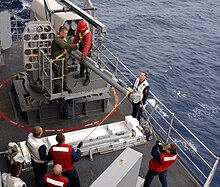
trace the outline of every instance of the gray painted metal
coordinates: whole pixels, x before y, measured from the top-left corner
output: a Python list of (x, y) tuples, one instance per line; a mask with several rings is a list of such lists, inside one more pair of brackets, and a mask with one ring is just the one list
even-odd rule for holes
[[(102, 78), (108, 82), (108, 83), (114, 87), (119, 91), (125, 95), (129, 93), (129, 88), (126, 88), (122, 86), (118, 83), (118, 79), (115, 76), (111, 77), (110, 78), (110, 74), (108, 75), (107, 76), (106, 71), (102, 71), (99, 67), (97, 63), (95, 61), (88, 57), (86, 57), (86, 60), (85, 58), (84, 62), (88, 68), (89, 68)], [(78, 60), (82, 59), (81, 58), (81, 52), (77, 50), (78, 51), (72, 51), (71, 54)], [(132, 95), (131, 93), (131, 97), (132, 99)]]
[(12, 39), (11, 28), (10, 13), (7, 11), (4, 11), (0, 12), (0, 25), (1, 25), (0, 29), (0, 33), (1, 47), (4, 50), (10, 48), (12, 44)]
[(136, 151), (130, 148), (126, 148), (114, 161), (98, 178), (90, 187), (104, 187), (102, 186), (109, 187), (118, 187), (133, 186), (137, 186), (138, 176), (139, 171), (143, 154)]
[(105, 25), (96, 19), (95, 19), (89, 14), (88, 13), (77, 6), (72, 2), (68, 0), (61, 0), (61, 2), (71, 8), (71, 10), (72, 10), (77, 14), (90, 23), (99, 30), (102, 34), (106, 34), (107, 28)]
[(0, 41), (0, 66), (5, 65), (4, 59), (1, 53), (1, 39)]
[(2, 182), (1, 171), (0, 174), (0, 187), (2, 187)]
[(140, 177), (138, 177), (138, 179), (136, 187), (143, 187), (144, 182), (144, 178)]
[[(82, 148), (81, 147), (82, 156), (87, 156), (91, 150), (91, 154), (99, 153), (110, 152), (123, 149), (129, 146), (129, 147), (146, 143), (145, 136), (141, 132), (137, 126), (139, 126), (138, 121), (131, 116), (126, 116), (124, 121), (113, 123), (96, 127), (92, 127), (85, 129), (64, 133), (66, 139), (65, 143), (72, 145), (75, 148), (81, 140), (84, 142)], [(25, 162), (24, 167), (28, 168), (31, 161), (29, 152), (26, 147), (26, 143), (27, 142), (23, 141), (19, 143), (20, 149), (24, 158)], [(53, 145), (57, 144), (57, 141), (55, 140), (55, 136), (49, 136), (43, 138), (43, 140), (48, 148), (49, 148)], [(89, 139), (85, 139), (89, 134)], [(133, 131), (135, 135), (131, 136)]]

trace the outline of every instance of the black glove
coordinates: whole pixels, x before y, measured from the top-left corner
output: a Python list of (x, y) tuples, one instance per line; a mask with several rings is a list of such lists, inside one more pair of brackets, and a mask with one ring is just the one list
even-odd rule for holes
[(81, 140), (80, 142), (77, 146), (77, 149), (79, 149), (83, 146), (83, 142)]
[(156, 140), (156, 144), (158, 147), (162, 147), (163, 145), (161, 141), (160, 140)]
[(81, 52), (85, 44), (85, 42), (80, 42), (79, 45), (79, 49)]

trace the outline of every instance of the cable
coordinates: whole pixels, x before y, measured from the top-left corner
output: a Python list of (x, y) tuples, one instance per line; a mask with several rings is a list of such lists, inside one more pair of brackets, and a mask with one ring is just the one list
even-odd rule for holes
[[(114, 111), (113, 109), (109, 114), (105, 116), (101, 122), (90, 132), (82, 142), (83, 142), (87, 139), (88, 139), (89, 136), (103, 123)], [(124, 101), (127, 96), (125, 96), (115, 107), (115, 109)]]

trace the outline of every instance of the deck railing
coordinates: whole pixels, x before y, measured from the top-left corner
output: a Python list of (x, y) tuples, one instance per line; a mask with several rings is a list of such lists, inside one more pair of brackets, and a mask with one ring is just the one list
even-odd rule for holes
[[(199, 184), (206, 187), (210, 186), (211, 182), (216, 170), (219, 161), (219, 157), (218, 157), (191, 131), (189, 129), (181, 120), (176, 117), (174, 113), (167, 108), (150, 90), (150, 98), (146, 104), (145, 117), (149, 125), (153, 128), (157, 135), (157, 137), (163, 140), (165, 144), (172, 142), (176, 144), (180, 156), (180, 160), (184, 167), (190, 172), (192, 176), (197, 182)], [(131, 86), (133, 82), (136, 77), (134, 73), (115, 56), (113, 54), (106, 46), (102, 45), (94, 51), (94, 55), (100, 65), (100, 66), (104, 66), (122, 80), (125, 85)]]

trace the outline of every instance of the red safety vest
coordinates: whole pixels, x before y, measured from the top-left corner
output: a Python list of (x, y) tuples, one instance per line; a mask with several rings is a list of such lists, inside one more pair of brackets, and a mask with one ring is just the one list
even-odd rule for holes
[(159, 161), (154, 158), (151, 159), (149, 165), (149, 169), (158, 172), (166, 171), (177, 159), (178, 158), (178, 154), (171, 154), (164, 152), (162, 153), (161, 153), (160, 157), (160, 161)]
[(73, 147), (71, 145), (65, 144), (59, 144), (55, 145), (51, 147), (50, 152), (52, 156), (54, 164), (60, 164), (62, 167), (63, 171), (68, 171), (73, 169), (74, 165), (74, 161), (72, 159), (72, 155)]
[(68, 178), (67, 178), (63, 176), (56, 176), (52, 174), (46, 174), (44, 177), (44, 182), (46, 186), (47, 187), (59, 187), (57, 186), (62, 187), (66, 187), (69, 181)]

